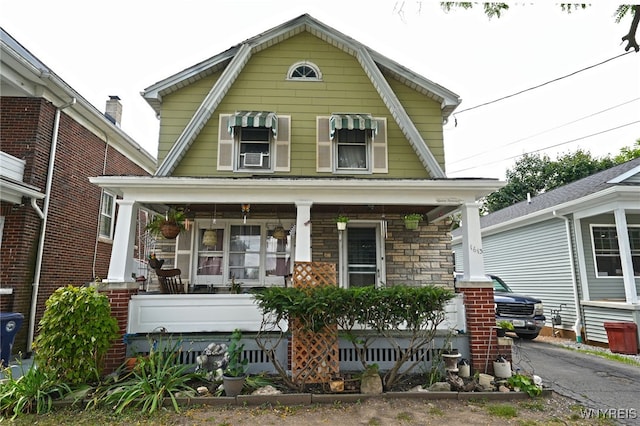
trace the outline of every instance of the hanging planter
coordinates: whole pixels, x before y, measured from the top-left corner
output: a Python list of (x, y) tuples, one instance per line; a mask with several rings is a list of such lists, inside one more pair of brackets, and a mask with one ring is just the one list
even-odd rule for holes
[(203, 235), (202, 242), (203, 246), (211, 247), (216, 246), (217, 242), (217, 230), (213, 229), (206, 229)]
[(277, 239), (278, 240), (284, 240), (286, 237), (286, 232), (283, 226), (279, 225), (274, 228), (274, 229), (272, 233), (273, 238)]
[(404, 216), (404, 220), (405, 228), (409, 230), (414, 230), (418, 229), (419, 223), (421, 219), (422, 221), (422, 214), (415, 213), (411, 213)]
[(167, 239), (175, 239), (185, 228), (184, 221), (185, 223), (185, 215), (183, 211), (170, 210), (163, 215), (156, 215), (146, 227), (149, 232), (157, 236), (161, 236)]
[(336, 219), (337, 229), (340, 231), (344, 231), (346, 228), (349, 218), (345, 216), (341, 215), (339, 215)]

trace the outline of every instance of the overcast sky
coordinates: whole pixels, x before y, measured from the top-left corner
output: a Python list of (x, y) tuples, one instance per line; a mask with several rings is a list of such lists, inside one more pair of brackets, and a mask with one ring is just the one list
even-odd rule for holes
[[(616, 25), (613, 16), (616, 6), (607, 2), (568, 14), (549, 2), (513, 6), (503, 17), (489, 20), (478, 8), (468, 11), (457, 9), (446, 14), (434, 1), (354, 0), (293, 1), (265, 0), (186, 0), (178, 1), (114, 0), (97, 3), (89, 1), (0, 0), (0, 25), (101, 112), (109, 95), (119, 95), (123, 104), (122, 129), (155, 156), (157, 151), (158, 119), (139, 93), (152, 84), (213, 56), (246, 39), (306, 13), (459, 95), (464, 100), (444, 129), (448, 177), (483, 177), (504, 179), (505, 173), (523, 153), (540, 151), (552, 157), (581, 148), (597, 156), (618, 153), (621, 147), (632, 146), (640, 136), (640, 53), (625, 53), (621, 39), (629, 29), (631, 15)], [(473, 107), (520, 92), (525, 92), (485, 106)], [(557, 79), (539, 88), (526, 90)]]

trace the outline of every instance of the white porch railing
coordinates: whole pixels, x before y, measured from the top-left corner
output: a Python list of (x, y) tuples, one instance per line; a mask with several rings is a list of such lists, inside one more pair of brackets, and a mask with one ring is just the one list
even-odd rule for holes
[[(188, 294), (184, 295), (154, 294), (142, 294), (133, 296), (129, 304), (129, 320), (127, 330), (127, 334), (151, 333), (158, 332), (162, 330), (171, 333), (230, 332), (237, 328), (247, 332), (256, 332), (260, 330), (262, 315), (252, 295), (248, 294)], [(465, 314), (462, 295), (457, 295), (454, 299), (448, 303), (445, 309), (446, 318), (437, 328), (445, 330), (466, 330)]]

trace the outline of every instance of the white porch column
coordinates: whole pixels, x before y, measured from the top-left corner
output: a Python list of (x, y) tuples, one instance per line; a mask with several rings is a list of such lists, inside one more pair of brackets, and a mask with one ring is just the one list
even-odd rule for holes
[(116, 201), (119, 206), (117, 219), (108, 274), (107, 281), (122, 283), (135, 281), (130, 275), (133, 270), (133, 257), (135, 238), (135, 230), (138, 207), (134, 201), (120, 199)]
[(638, 303), (638, 297), (635, 284), (634, 274), (629, 237), (628, 232), (628, 227), (625, 214), (625, 210), (622, 208), (617, 208), (614, 212), (618, 242), (622, 268), (626, 302), (629, 303)]
[(479, 211), (480, 205), (476, 203), (465, 203), (462, 207), (462, 245), (464, 253), (463, 265), (464, 271), (464, 275), (463, 280), (475, 282), (488, 281), (488, 279), (485, 275), (482, 242), (480, 228), (480, 215)]
[(295, 201), (297, 211), (296, 216), (296, 232), (295, 261), (298, 262), (312, 262), (311, 247), (311, 224), (310, 211), (313, 201)]

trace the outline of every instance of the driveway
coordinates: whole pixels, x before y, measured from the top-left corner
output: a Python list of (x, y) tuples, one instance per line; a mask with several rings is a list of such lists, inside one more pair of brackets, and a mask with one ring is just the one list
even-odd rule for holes
[[(640, 425), (640, 367), (568, 349), (560, 345), (550, 343), (542, 339), (530, 341), (514, 339), (513, 364), (514, 369), (518, 368), (525, 372), (531, 372), (541, 377), (544, 385), (552, 388), (555, 392), (576, 400), (584, 406), (595, 411), (589, 411), (583, 414), (597, 417), (598, 411), (624, 425)], [(588, 349), (592, 348), (585, 345), (571, 345)]]

